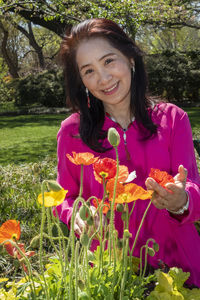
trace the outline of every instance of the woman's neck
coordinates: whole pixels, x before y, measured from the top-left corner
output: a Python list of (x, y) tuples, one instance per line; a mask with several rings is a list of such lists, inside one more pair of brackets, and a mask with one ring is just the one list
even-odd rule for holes
[(133, 115), (132, 114), (130, 109), (130, 105), (129, 107), (125, 107), (117, 109), (115, 106), (115, 108), (106, 106), (105, 109), (106, 112), (118, 123), (119, 123), (122, 128), (127, 129), (132, 120)]

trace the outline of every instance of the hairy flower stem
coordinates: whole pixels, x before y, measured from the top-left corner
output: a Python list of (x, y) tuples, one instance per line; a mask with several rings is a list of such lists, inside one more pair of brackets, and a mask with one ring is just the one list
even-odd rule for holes
[[(120, 300), (124, 299), (123, 298), (124, 289), (126, 281), (127, 275), (128, 256), (129, 243), (129, 239), (127, 236), (126, 239), (123, 235), (123, 245), (124, 243), (125, 247), (123, 247), (123, 253), (122, 260), (123, 258), (122, 265), (122, 274), (123, 274), (121, 283), (120, 296)], [(125, 207), (126, 217), (124, 223), (124, 229), (128, 229), (129, 225), (129, 210), (128, 205), (126, 202)]]
[(102, 271), (103, 265), (103, 221), (102, 223), (103, 215), (103, 205), (100, 209), (100, 246), (99, 261), (99, 275)]
[(71, 219), (70, 239), (71, 251), (70, 269), (69, 270), (69, 298), (70, 300), (74, 300), (73, 291), (73, 274), (74, 266), (75, 248), (75, 241), (74, 224), (75, 218), (77, 210), (77, 209), (79, 202), (82, 200), (79, 196), (75, 201), (73, 207), (73, 211)]
[(83, 196), (82, 195), (83, 189), (83, 164), (81, 164), (81, 169), (80, 180), (80, 184), (79, 197)]
[(88, 246), (84, 246), (85, 255), (85, 259), (86, 273), (86, 280), (87, 278), (86, 283), (87, 287), (87, 291), (89, 298), (90, 299), (91, 299), (90, 284), (89, 269), (88, 253)]
[[(113, 195), (113, 199), (111, 203), (111, 213), (109, 229), (109, 247), (108, 245), (109, 253), (109, 264), (111, 264), (112, 258), (112, 248), (114, 245), (114, 239), (113, 235), (114, 227), (114, 208), (116, 193), (117, 182), (118, 178), (119, 170), (119, 162), (118, 151), (117, 147), (114, 147), (116, 152), (116, 157), (117, 167), (115, 180), (114, 187)], [(116, 254), (114, 251), (114, 261), (116, 264)]]
[[(147, 241), (145, 247), (146, 245), (145, 250), (145, 259), (144, 268), (142, 276), (142, 278), (144, 278), (146, 271), (147, 265), (147, 261), (148, 247), (149, 242), (153, 242), (154, 244), (155, 240), (153, 238), (149, 238)], [(142, 265), (141, 266), (142, 268)]]
[(49, 299), (48, 290), (46, 281), (44, 273), (44, 269), (42, 257), (43, 255), (43, 235), (45, 219), (45, 214), (44, 197), (44, 189), (46, 181), (45, 179), (42, 183), (41, 187), (42, 197), (42, 215), (41, 220), (40, 237), (40, 241), (39, 256), (40, 268), (42, 276), (44, 283), (44, 289), (46, 298)]
[(78, 300), (78, 276), (79, 278), (78, 273), (79, 275), (78, 269), (79, 253), (80, 242), (79, 241), (76, 243), (75, 254), (75, 300)]
[(32, 272), (31, 265), (29, 259), (27, 257), (17, 244), (17, 243), (12, 240), (7, 240), (2, 243), (3, 244), (4, 244), (8, 242), (12, 244), (18, 251), (22, 257), (23, 257), (26, 262), (26, 263), (28, 270), (28, 274), (27, 274), (29, 278), (30, 284), (31, 282), (30, 288), (31, 286), (31, 290), (33, 297), (33, 299), (36, 300), (36, 294), (35, 285)]
[(149, 202), (149, 203), (144, 213), (141, 221), (136, 234), (132, 248), (130, 254), (132, 257), (133, 253), (133, 252), (135, 248), (138, 237), (142, 226), (147, 213), (152, 202), (152, 198)]
[[(146, 244), (144, 245), (140, 248), (140, 272), (139, 277), (142, 278), (142, 254), (144, 247), (145, 249), (145, 255), (147, 251), (146, 250), (147, 245)], [(145, 257), (146, 259), (146, 254)]]

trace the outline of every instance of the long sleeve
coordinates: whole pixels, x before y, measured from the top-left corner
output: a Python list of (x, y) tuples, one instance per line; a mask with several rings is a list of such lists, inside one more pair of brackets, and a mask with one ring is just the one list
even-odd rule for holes
[(179, 221), (183, 224), (184, 223), (189, 223), (194, 222), (200, 219), (200, 179), (196, 162), (191, 128), (187, 113), (186, 113), (179, 109), (179, 111), (172, 120), (171, 129), (170, 149), (171, 161), (171, 171), (174, 176), (177, 173), (178, 167), (181, 163), (188, 171), (188, 175), (186, 185), (186, 190), (189, 196), (189, 213), (185, 214)]

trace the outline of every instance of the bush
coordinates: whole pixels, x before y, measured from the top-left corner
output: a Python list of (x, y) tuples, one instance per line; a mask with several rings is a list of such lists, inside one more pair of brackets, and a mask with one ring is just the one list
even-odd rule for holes
[(62, 107), (66, 106), (65, 101), (65, 96), (63, 82), (63, 75), (61, 71), (57, 70), (49, 70), (42, 73), (30, 75), (24, 78), (15, 80), (14, 85), (16, 92), (16, 104), (20, 106), (25, 105), (36, 103), (43, 105), (47, 107)]
[(147, 70), (149, 77), (149, 91), (154, 95), (159, 95), (165, 98), (170, 101), (183, 101), (200, 102), (200, 72), (198, 67), (199, 63), (199, 59), (200, 51), (193, 51), (184, 53), (168, 51), (162, 52), (164, 53), (150, 55), (146, 57)]

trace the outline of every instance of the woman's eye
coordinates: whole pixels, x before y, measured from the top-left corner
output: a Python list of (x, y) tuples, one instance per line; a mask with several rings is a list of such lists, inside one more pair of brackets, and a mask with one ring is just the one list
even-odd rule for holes
[(85, 71), (85, 75), (91, 74), (93, 71), (92, 69), (88, 69)]
[(105, 64), (108, 64), (114, 61), (114, 59), (110, 58), (109, 58), (105, 60)]

